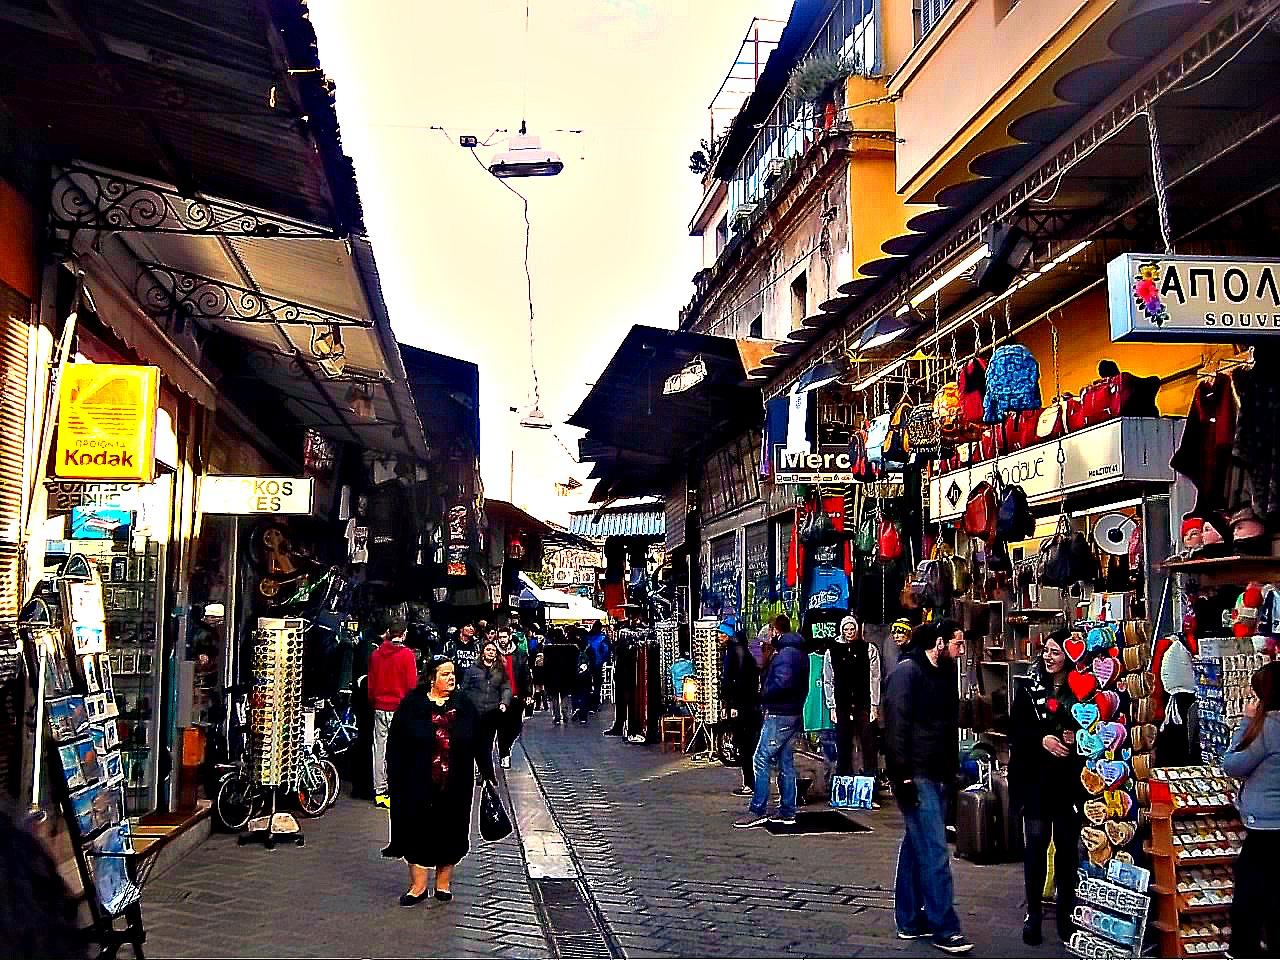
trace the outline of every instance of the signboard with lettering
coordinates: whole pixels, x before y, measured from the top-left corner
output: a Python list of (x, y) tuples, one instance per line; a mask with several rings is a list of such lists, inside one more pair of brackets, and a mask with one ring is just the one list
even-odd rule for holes
[(91, 363), (71, 363), (63, 366), (59, 380), (59, 404), (54, 473), (59, 478), (87, 480), (117, 480), (151, 482), (155, 474), (155, 434), (159, 392), (159, 372), (158, 367)]
[(1280, 259), (1188, 256), (1128, 253), (1109, 263), (1107, 277), (1112, 341), (1226, 342), (1280, 334)]
[(1062, 496), (1109, 484), (1135, 481), (1172, 483), (1175, 478), (1169, 463), (1183, 422), (1175, 418), (1122, 418), (1069, 434), (1061, 441), (1065, 461), (1061, 473), (1058, 461), (1059, 440), (1051, 441), (935, 477), (930, 482), (930, 519), (936, 523), (961, 517), (972, 488), (998, 471), (1004, 483), (1021, 485), (1032, 503), (1053, 502)]
[(207, 514), (249, 515), (256, 514), (310, 514), (312, 510), (315, 480), (309, 478), (209, 475), (202, 478), (200, 490), (200, 510)]
[(803, 450), (787, 450), (783, 445), (774, 445), (772, 452), (774, 483), (782, 484), (847, 483), (851, 481), (851, 464), (847, 447), (836, 445), (824, 445), (814, 452)]
[(57, 480), (47, 480), (45, 484), (48, 495), (48, 505), (51, 513), (65, 513), (76, 507), (116, 507), (124, 509), (139, 509), (142, 501), (140, 484), (124, 482), (96, 482)]

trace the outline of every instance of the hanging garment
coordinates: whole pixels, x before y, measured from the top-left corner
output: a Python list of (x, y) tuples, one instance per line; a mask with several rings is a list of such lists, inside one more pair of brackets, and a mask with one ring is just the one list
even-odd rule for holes
[[(1280, 431), (1276, 428), (1280, 420), (1280, 379), (1261, 371), (1275, 371), (1276, 351), (1257, 347), (1258, 356), (1254, 367), (1236, 369), (1233, 378), (1239, 405), (1232, 452), (1247, 474), (1248, 503), (1260, 518), (1280, 513)], [(1243, 504), (1230, 503), (1232, 508)]]
[(788, 414), (785, 447), (786, 451), (811, 451), (815, 431), (816, 407), (816, 391), (805, 390), (789, 394)]
[(1231, 455), (1236, 436), (1237, 406), (1230, 378), (1220, 372), (1210, 380), (1199, 382), (1193, 398), (1180, 444), (1170, 462), (1173, 469), (1187, 477), (1197, 489), (1196, 515), (1204, 517), (1227, 509), (1227, 489), (1231, 466)]
[(803, 710), (804, 728), (806, 732), (824, 731), (835, 728), (830, 711), (827, 707), (823, 683), (824, 656), (820, 653), (809, 653), (809, 686)]
[(775, 446), (785, 446), (787, 442), (790, 402), (790, 397), (780, 396), (766, 401), (764, 432), (759, 468), (759, 474), (763, 479), (773, 476), (773, 450)]

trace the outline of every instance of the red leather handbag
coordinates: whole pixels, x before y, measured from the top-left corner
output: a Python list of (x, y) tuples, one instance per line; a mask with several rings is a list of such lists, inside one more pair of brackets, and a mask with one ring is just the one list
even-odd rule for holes
[(901, 536), (896, 524), (883, 518), (880, 522), (877, 544), (877, 555), (880, 562), (886, 564), (894, 562), (901, 558), (903, 554), (903, 546)]
[(1041, 411), (1037, 410), (1026, 410), (1008, 414), (1005, 421), (1004, 428), (1007, 450), (1009, 452), (1017, 451), (1033, 445), (1037, 443), (1037, 427)]
[(996, 426), (989, 426), (984, 432), (979, 443), (979, 460), (993, 459), (1001, 453), (1001, 440), (999, 436), (999, 431)]
[(1159, 416), (1156, 398), (1159, 387), (1159, 377), (1140, 378), (1131, 373), (1121, 372), (1109, 376), (1101, 377), (1085, 388), (1082, 397), (1085, 421), (1089, 426), (1122, 416), (1145, 417)]
[(986, 362), (983, 358), (975, 357), (966, 362), (960, 369), (957, 383), (960, 395), (959, 420), (959, 432), (965, 437), (972, 440), (977, 440), (984, 421), (984, 398), (986, 386)]
[(966, 503), (965, 511), (961, 519), (961, 529), (967, 534), (982, 540), (989, 545), (993, 542), (996, 536), (998, 516), (998, 504), (995, 489), (990, 483), (983, 481), (973, 488)]

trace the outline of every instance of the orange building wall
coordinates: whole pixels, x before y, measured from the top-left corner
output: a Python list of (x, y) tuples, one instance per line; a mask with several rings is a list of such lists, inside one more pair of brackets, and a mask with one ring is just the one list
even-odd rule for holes
[[(1206, 358), (1232, 353), (1231, 348), (1214, 345), (1177, 344), (1113, 343), (1110, 338), (1106, 290), (1099, 287), (1063, 309), (1059, 330), (1060, 351), (1059, 366), (1062, 390), (1078, 396), (1084, 387), (1097, 378), (1097, 363), (1103, 359), (1112, 359), (1125, 371), (1141, 376), (1169, 376), (1187, 371), (1177, 379), (1163, 385), (1158, 396), (1158, 404), (1162, 415), (1186, 416), (1196, 384), (1196, 370)], [(1017, 339), (1032, 351), (1040, 365), (1042, 397), (1046, 403), (1053, 397), (1055, 385), (1051, 328), (1049, 320), (1043, 320), (1019, 335)]]

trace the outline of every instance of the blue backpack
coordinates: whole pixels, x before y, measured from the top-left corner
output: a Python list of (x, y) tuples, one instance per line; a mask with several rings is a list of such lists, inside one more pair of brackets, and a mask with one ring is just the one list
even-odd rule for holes
[(1000, 346), (994, 351), (986, 372), (986, 385), (984, 399), (984, 421), (988, 423), (998, 423), (1002, 421), (1006, 413), (1027, 410), (1038, 410), (1042, 408), (1039, 384), (1039, 368), (1038, 363), (1027, 347), (1017, 344)]

